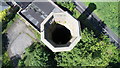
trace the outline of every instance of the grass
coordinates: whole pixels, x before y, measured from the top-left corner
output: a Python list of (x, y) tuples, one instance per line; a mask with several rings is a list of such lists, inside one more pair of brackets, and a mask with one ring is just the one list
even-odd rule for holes
[(10, 61), (10, 60), (7, 50), (3, 55), (3, 63), (5, 63), (9, 61)]
[(73, 12), (73, 17), (77, 18), (76, 19), (80, 16), (80, 12), (76, 9), (74, 9)]
[(14, 21), (20, 17), (18, 16), (20, 15), (16, 14), (15, 18), (11, 20), (11, 21), (7, 23), (7, 25), (6, 29), (3, 30), (2, 33), (3, 34), (7, 32), (7, 31), (11, 26), (14, 22)]
[[(69, 1), (70, 2), (57, 2), (57, 3), (61, 8), (66, 11), (67, 8), (68, 10), (68, 12), (73, 14), (70, 14), (77, 19), (80, 15), (80, 12), (74, 7), (76, 7), (73, 2)], [(63, 7), (61, 7), (61, 6), (62, 6)]]
[[(118, 22), (118, 13), (119, 15), (118, 10), (118, 2), (94, 2), (94, 3), (97, 7), (97, 8), (94, 12), (103, 22), (104, 20), (104, 22), (116, 35), (120, 37), (120, 35), (118, 34), (120, 34), (118, 30), (120, 30), (120, 28), (117, 27), (120, 27), (120, 24)], [(87, 4), (87, 6), (91, 3), (89, 2), (84, 2), (86, 6)]]
[(27, 27), (34, 33), (34, 34), (37, 39), (37, 41), (41, 42), (39, 41), (42, 41), (40, 39), (41, 37), (39, 33), (34, 29), (30, 26)]
[(7, 50), (3, 55), (3, 59), (2, 64), (3, 62), (2, 66), (5, 67), (9, 66), (13, 66), (12, 62), (9, 57)]

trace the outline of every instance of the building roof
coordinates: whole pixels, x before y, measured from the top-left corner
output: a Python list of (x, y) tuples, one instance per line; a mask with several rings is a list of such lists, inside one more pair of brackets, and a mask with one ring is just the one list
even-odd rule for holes
[(33, 0), (14, 0), (17, 4), (18, 5), (23, 9), (25, 9), (29, 4), (33, 2)]
[(40, 8), (44, 13), (45, 11), (45, 14), (49, 15), (55, 7), (49, 2), (33, 2), (33, 4)]
[(24, 9), (32, 2), (15, 2), (23, 9)]
[(49, 2), (32, 2), (27, 8), (21, 11), (21, 14), (30, 21), (33, 25), (37, 27), (38, 31), (40, 29), (40, 25), (43, 21), (52, 11), (55, 7)]

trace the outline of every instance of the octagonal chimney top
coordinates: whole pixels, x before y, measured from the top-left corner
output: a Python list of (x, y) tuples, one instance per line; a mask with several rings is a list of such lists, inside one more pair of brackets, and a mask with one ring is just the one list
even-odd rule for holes
[(53, 12), (41, 23), (40, 27), (41, 25), (41, 32), (42, 30), (41, 35), (41, 39), (44, 44), (50, 49), (54, 52), (68, 51), (72, 50), (77, 43), (78, 43), (81, 38), (80, 33), (80, 27), (81, 29), (80, 25), (80, 21), (79, 23), (76, 19), (66, 12), (54, 13)]

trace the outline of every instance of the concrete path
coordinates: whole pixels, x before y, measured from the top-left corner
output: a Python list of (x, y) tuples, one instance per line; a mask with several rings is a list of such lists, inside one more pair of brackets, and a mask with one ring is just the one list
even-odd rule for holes
[(18, 19), (17, 19), (7, 32), (7, 34), (9, 41), (8, 48), (9, 56), (12, 57), (16, 55), (21, 55), (25, 50), (25, 48), (29, 46), (34, 42), (33, 39), (37, 39), (36, 38), (33, 32), (29, 29), (28, 28), (22, 20)]

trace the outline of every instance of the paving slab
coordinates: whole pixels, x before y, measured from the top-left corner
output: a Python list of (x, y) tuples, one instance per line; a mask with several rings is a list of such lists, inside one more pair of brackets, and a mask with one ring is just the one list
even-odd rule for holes
[(16, 55), (20, 55), (21, 57), (21, 55), (25, 50), (25, 48), (29, 47), (34, 41), (32, 40), (37, 38), (35, 36), (31, 29), (29, 29), (27, 25), (21, 20), (20, 19), (16, 19), (14, 23), (12, 25), (7, 32), (7, 36), (9, 40), (8, 48), (9, 56), (12, 57)]

